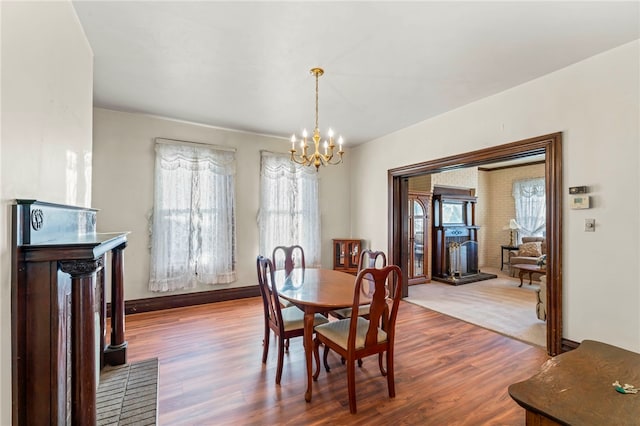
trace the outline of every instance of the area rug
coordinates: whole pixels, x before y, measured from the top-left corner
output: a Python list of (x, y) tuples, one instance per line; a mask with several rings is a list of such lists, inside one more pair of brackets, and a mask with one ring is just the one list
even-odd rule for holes
[(404, 300), (508, 336), (537, 346), (546, 347), (546, 323), (538, 319), (536, 315), (536, 291), (540, 286), (536, 284), (518, 287), (520, 279), (500, 276), (499, 278), (472, 283), (461, 286), (454, 286), (438, 282), (433, 282), (426, 284), (409, 286), (409, 297)]
[(148, 426), (157, 424), (158, 359), (154, 358), (144, 361), (116, 366), (107, 366), (101, 372), (97, 395), (97, 426), (131, 425)]

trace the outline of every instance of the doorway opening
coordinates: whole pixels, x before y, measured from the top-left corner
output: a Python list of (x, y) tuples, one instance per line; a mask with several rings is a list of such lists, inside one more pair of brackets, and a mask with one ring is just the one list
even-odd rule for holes
[(408, 178), (429, 173), (436, 173), (537, 155), (545, 155), (546, 224), (547, 248), (547, 353), (553, 356), (562, 352), (562, 181), (562, 133), (555, 133), (435, 160), (401, 167), (389, 170), (388, 174), (389, 212), (389, 263), (400, 265), (403, 270), (402, 297), (408, 296), (408, 282), (409, 248), (409, 195)]

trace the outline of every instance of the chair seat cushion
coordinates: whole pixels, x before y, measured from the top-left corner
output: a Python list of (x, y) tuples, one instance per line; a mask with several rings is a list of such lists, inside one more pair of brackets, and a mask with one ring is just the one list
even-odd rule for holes
[[(343, 319), (346, 318), (351, 318), (352, 308), (342, 308), (344, 309), (340, 309), (332, 311), (331, 312), (335, 317)], [(358, 307), (358, 315), (361, 316), (369, 315), (370, 311), (370, 305), (363, 305)]]
[[(281, 309), (282, 316), (283, 322), (284, 330), (287, 331), (304, 328), (304, 312), (298, 308), (294, 306)], [(314, 326), (322, 324), (329, 322), (327, 318), (320, 314), (315, 314), (314, 321)]]
[[(341, 320), (335, 321), (320, 325), (315, 328), (317, 334), (320, 334), (339, 345), (341, 347), (346, 350), (347, 346), (350, 325), (351, 319), (345, 319)], [(359, 316), (357, 317), (357, 331), (356, 336), (355, 349), (359, 349), (364, 347), (365, 339), (369, 325), (369, 321)], [(378, 328), (377, 342), (382, 343), (386, 341), (388, 335), (382, 329)]]

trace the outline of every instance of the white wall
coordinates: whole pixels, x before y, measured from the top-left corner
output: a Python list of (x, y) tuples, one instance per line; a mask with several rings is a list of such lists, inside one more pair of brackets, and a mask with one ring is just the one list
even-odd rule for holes
[[(352, 188), (352, 222), (354, 234), (369, 235), (374, 246), (387, 247), (387, 169), (449, 156), (559, 131), (563, 132), (563, 220), (564, 337), (579, 342), (585, 339), (595, 339), (640, 352), (640, 188), (640, 119), (639, 84), (640, 40), (603, 53), (538, 79), (417, 124), (354, 149), (352, 164)], [(568, 186), (589, 185), (594, 208), (586, 210), (569, 210)], [(596, 218), (596, 233), (583, 232), (585, 218)]]
[[(125, 251), (125, 299), (129, 300), (175, 294), (182, 292), (155, 293), (148, 291), (149, 269), (149, 241), (147, 216), (153, 205), (153, 187), (155, 156), (154, 141), (156, 137), (208, 143), (236, 148), (237, 170), (236, 183), (238, 278), (236, 282), (224, 285), (202, 286), (193, 291), (211, 290), (256, 285), (255, 259), (258, 254), (258, 236), (257, 217), (259, 205), (260, 167), (260, 149), (286, 153), (290, 146), (288, 140), (214, 128), (206, 126), (142, 115), (96, 108), (94, 112), (94, 166), (93, 207), (100, 209), (97, 221), (99, 231), (131, 231), (128, 245)], [(349, 170), (350, 152), (345, 153), (345, 164), (320, 169), (320, 198), (322, 229), (322, 265), (328, 268), (332, 267), (331, 238), (350, 237), (349, 218)]]
[(70, 2), (0, 2), (2, 44), (0, 170), (1, 193), (0, 224), (1, 251), (0, 266), (1, 281), (0, 294), (0, 425), (11, 424), (11, 307), (10, 298), (11, 260), (10, 206), (16, 198), (31, 198), (51, 202), (88, 206), (90, 202), (90, 182), (85, 177), (91, 175), (93, 54)]

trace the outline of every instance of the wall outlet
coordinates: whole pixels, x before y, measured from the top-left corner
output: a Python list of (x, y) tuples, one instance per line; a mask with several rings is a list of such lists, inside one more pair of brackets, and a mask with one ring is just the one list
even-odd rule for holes
[(595, 232), (595, 219), (585, 219), (585, 232)]

